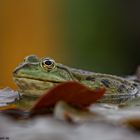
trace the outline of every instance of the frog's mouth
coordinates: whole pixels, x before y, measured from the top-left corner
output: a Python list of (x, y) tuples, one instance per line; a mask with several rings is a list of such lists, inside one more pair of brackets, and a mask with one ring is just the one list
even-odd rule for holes
[(65, 80), (58, 80), (60, 81), (56, 80), (48, 80), (44, 79), (46, 80), (42, 79), (37, 78), (39, 79), (35, 78), (31, 77), (33, 78), (30, 77), (27, 77), (23, 76), (25, 77), (18, 76), (14, 76), (15, 81), (16, 80), (21, 79), (26, 79), (27, 81), (27, 82), (31, 80), (43, 82), (57, 83), (61, 83), (67, 81)]

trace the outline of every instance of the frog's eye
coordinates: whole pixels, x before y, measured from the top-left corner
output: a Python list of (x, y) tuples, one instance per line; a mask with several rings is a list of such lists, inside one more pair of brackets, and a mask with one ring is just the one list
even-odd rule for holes
[(50, 70), (54, 68), (55, 68), (55, 61), (49, 58), (44, 58), (46, 59), (43, 59), (41, 63), (41, 67), (46, 70)]

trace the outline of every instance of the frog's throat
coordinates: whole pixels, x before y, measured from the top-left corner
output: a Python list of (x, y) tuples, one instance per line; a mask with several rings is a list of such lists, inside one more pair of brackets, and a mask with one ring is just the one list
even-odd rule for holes
[(41, 95), (45, 93), (45, 92), (59, 83), (61, 82), (50, 81), (46, 81), (35, 79), (27, 78), (19, 77), (21, 78), (17, 77), (19, 78), (15, 77), (17, 78), (14, 77), (14, 80), (17, 86), (18, 86), (18, 90), (24, 95), (40, 96)]

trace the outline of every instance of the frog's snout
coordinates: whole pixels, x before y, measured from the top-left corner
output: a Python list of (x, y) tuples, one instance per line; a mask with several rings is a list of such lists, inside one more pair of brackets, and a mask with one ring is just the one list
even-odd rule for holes
[(25, 63), (20, 65), (13, 71), (13, 76), (16, 76), (21, 69), (30, 67), (30, 64), (29, 63)]

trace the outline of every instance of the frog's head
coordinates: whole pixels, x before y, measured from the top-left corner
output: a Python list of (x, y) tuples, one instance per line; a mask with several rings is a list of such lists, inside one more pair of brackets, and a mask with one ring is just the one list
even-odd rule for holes
[(63, 82), (68, 81), (74, 80), (74, 78), (70, 71), (68, 67), (61, 64), (55, 62), (53, 59), (49, 58), (46, 57), (46, 58), (39, 59), (38, 57), (34, 55), (29, 55), (31, 56), (26, 57), (22, 63), (14, 70), (13, 74), (14, 80), (21, 92), (30, 94), (35, 95), (39, 95), (48, 89), (59, 83)]

